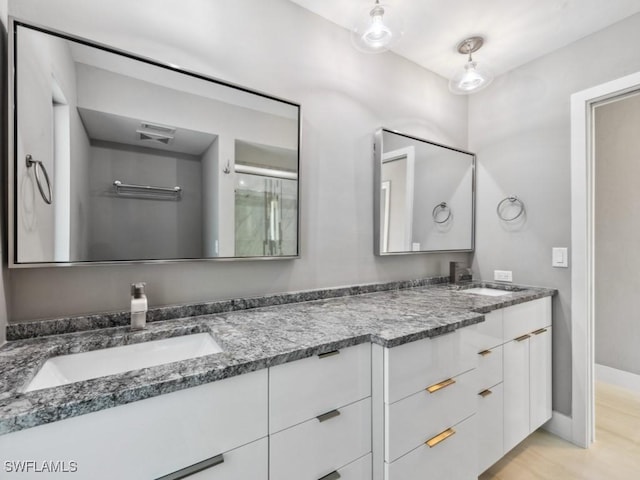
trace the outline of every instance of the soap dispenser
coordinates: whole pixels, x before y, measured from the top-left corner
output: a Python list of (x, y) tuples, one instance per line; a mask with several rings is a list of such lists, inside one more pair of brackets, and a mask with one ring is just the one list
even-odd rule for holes
[(144, 283), (136, 283), (131, 285), (131, 330), (140, 330), (145, 328), (146, 322), (146, 314), (148, 307), (147, 298), (144, 291), (146, 284)]

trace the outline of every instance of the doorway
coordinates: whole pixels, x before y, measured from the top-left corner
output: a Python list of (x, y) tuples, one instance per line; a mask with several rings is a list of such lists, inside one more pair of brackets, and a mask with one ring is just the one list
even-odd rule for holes
[(596, 169), (594, 125), (595, 109), (599, 106), (625, 96), (640, 89), (640, 72), (574, 94), (571, 98), (571, 183), (572, 272), (571, 274), (572, 296), (572, 420), (570, 438), (575, 444), (587, 448), (595, 441), (595, 347), (595, 276), (596, 268), (595, 227), (596, 223), (595, 180)]
[(640, 278), (636, 273), (640, 268), (640, 229), (637, 218), (640, 207), (640, 194), (637, 187), (637, 180), (640, 176), (640, 163), (637, 158), (640, 147), (640, 89), (593, 105), (594, 179), (595, 194), (594, 203), (594, 342), (595, 380), (640, 392), (640, 351), (637, 347), (637, 341), (640, 337), (640, 324), (637, 320), (636, 293), (640, 291)]

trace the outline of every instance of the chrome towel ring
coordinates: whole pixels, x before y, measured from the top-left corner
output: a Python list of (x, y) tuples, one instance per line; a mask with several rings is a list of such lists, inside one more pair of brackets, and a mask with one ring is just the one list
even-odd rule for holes
[[(46, 169), (44, 165), (41, 161), (33, 159), (32, 155), (28, 154), (26, 156), (26, 164), (27, 168), (34, 167), (35, 177), (38, 188), (43, 199), (45, 203), (50, 205), (52, 202), (52, 193), (50, 180)], [(47, 194), (45, 194), (44, 188), (43, 188), (39, 173), (41, 171), (43, 173), (47, 188)]]
[[(436, 205), (432, 211), (432, 216), (435, 223), (440, 224), (446, 223), (450, 219), (452, 214), (451, 209), (446, 202), (442, 202)], [(441, 220), (438, 219), (438, 215), (441, 211), (446, 213), (446, 217)]]
[[(498, 203), (496, 210), (498, 217), (502, 220), (508, 222), (513, 221), (520, 217), (524, 213), (525, 209), (524, 203), (516, 196), (514, 195), (505, 198)], [(510, 217), (505, 217), (503, 213), (503, 209), (506, 205), (511, 206), (515, 206), (517, 209), (517, 213)], [(505, 202), (509, 202), (507, 205)]]

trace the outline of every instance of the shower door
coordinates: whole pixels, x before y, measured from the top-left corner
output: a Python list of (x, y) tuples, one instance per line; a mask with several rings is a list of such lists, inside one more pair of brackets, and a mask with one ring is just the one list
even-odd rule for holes
[(248, 257), (268, 255), (287, 256), (297, 256), (297, 180), (241, 173), (236, 173), (235, 204), (235, 257)]

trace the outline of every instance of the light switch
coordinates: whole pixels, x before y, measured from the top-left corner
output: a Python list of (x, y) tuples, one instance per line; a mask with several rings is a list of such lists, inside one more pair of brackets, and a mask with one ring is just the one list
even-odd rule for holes
[(566, 248), (552, 247), (552, 266), (555, 267), (568, 268), (568, 249)]

